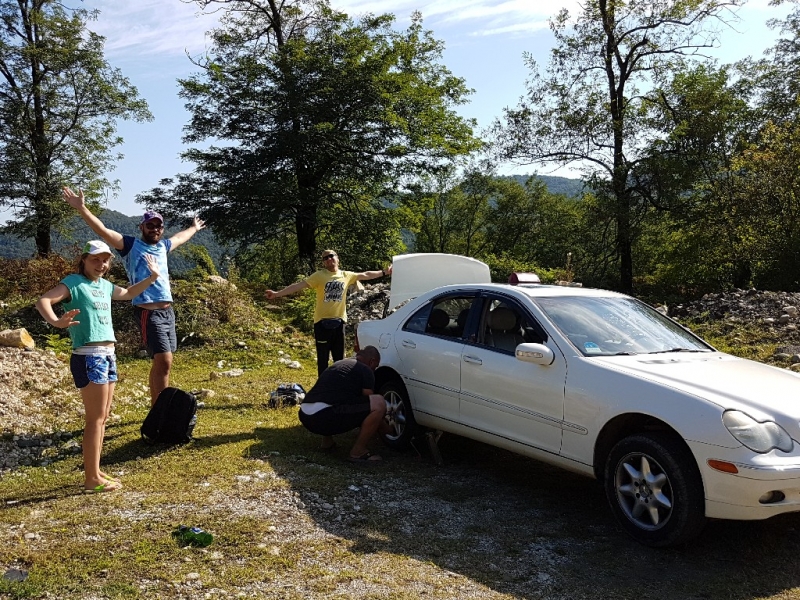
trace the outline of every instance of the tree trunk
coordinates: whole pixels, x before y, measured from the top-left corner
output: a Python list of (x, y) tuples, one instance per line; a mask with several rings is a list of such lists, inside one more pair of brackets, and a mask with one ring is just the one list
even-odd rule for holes
[[(36, 175), (34, 207), (35, 231), (35, 239), (37, 254), (42, 257), (47, 256), (51, 252), (50, 235), (50, 230), (52, 223), (52, 211), (49, 204), (53, 199), (48, 196), (50, 191), (48, 183), (50, 170), (46, 124), (42, 87), (43, 69), (37, 57), (39, 53), (33, 52), (30, 59), (30, 65), (34, 120), (34, 129), (31, 136), (35, 159), (35, 171)], [(26, 32), (30, 47), (35, 48), (39, 46), (40, 33), (35, 19), (30, 19), (27, 23), (28, 28)], [(42, 9), (43, 3), (34, 3), (34, 15)]]
[(618, 251), (620, 263), (620, 290), (625, 293), (631, 294), (633, 290), (632, 242), (632, 238), (630, 222), (630, 202), (627, 195), (620, 204), (622, 204), (617, 224), (618, 228)]
[(37, 222), (35, 237), (36, 250), (38, 257), (45, 257), (52, 252), (49, 220), (40, 217)]
[(7, 329), (0, 332), (0, 346), (19, 348), (26, 348), (31, 349), (35, 347), (35, 342), (25, 328), (21, 328), (13, 330)]
[(317, 207), (314, 204), (309, 204), (298, 208), (295, 221), (299, 257), (302, 263), (308, 266), (308, 272), (310, 273), (316, 270), (317, 259), (316, 252)]

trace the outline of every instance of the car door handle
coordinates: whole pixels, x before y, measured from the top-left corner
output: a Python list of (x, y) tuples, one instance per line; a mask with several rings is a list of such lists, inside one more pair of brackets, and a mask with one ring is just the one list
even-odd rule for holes
[(482, 360), (478, 357), (467, 355), (463, 355), (463, 361), (472, 364), (482, 365)]
[(403, 340), (402, 342), (402, 346), (407, 348), (414, 349), (416, 348), (416, 345), (413, 341), (409, 340)]

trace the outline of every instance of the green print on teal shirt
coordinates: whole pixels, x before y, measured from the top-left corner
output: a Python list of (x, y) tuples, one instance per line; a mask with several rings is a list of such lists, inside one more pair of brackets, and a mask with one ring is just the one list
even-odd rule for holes
[(62, 282), (68, 289), (70, 293), (70, 300), (62, 303), (62, 308), (66, 311), (78, 308), (80, 311), (75, 320), (80, 323), (67, 329), (72, 341), (72, 347), (77, 348), (93, 342), (114, 342), (115, 338), (111, 318), (111, 297), (113, 290), (113, 284), (102, 278), (94, 282), (80, 274), (73, 274), (64, 278)]

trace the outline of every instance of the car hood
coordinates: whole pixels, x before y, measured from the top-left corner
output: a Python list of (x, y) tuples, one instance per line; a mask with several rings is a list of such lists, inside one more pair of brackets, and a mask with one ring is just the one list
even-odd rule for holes
[(393, 256), (390, 298), (387, 310), (391, 310), (406, 301), (438, 287), (451, 284), (490, 283), (491, 279), (489, 267), (483, 262), (464, 256), (439, 253), (415, 253)]
[(601, 361), (611, 368), (629, 373), (640, 378), (647, 379), (701, 397), (718, 405), (724, 409), (740, 409), (758, 420), (774, 418), (777, 411), (793, 419), (800, 419), (800, 376), (787, 370), (717, 352), (692, 354), (669, 354), (610, 357), (601, 357), (586, 359)]

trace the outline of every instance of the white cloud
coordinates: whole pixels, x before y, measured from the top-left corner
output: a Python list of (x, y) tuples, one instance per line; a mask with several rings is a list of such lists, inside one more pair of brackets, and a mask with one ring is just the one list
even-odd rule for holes
[(495, 33), (506, 33), (510, 31), (536, 31), (547, 27), (547, 21), (563, 7), (574, 10), (578, 7), (578, 0), (555, 0), (549, 3), (537, 2), (533, 0), (435, 0), (427, 2), (416, 0), (395, 0), (388, 8), (386, 3), (379, 0), (333, 0), (333, 6), (352, 15), (367, 13), (393, 12), (401, 22), (406, 21), (413, 11), (420, 11), (427, 26), (436, 30), (438, 25), (449, 26), (458, 26), (468, 31), (468, 35), (491, 35)]
[[(89, 25), (91, 29), (106, 37), (106, 51), (110, 57), (129, 54), (172, 56), (183, 55), (186, 51), (194, 55), (207, 48), (206, 32), (217, 24), (217, 14), (200, 14), (196, 4), (180, 0), (83, 0), (86, 8), (100, 10), (99, 20)], [(577, 8), (577, 0), (556, 0), (550, 4), (530, 0), (418, 0), (394, 0), (389, 7), (385, 0), (332, 0), (333, 7), (354, 16), (366, 13), (380, 14), (390, 12), (397, 16), (399, 26), (405, 26), (412, 12), (419, 10), (422, 14), (426, 27), (437, 33), (440, 28), (459, 28), (463, 35), (486, 36), (515, 33), (528, 33), (547, 28), (547, 21), (562, 7)]]
[[(112, 60), (119, 57), (129, 58), (133, 56), (166, 58), (182, 56), (187, 52), (195, 56), (207, 48), (206, 32), (217, 25), (219, 14), (200, 14), (196, 4), (183, 0), (84, 0), (83, 7), (101, 10), (99, 20), (90, 24), (90, 28), (106, 37), (106, 53)], [(383, 0), (331, 0), (333, 7), (354, 16), (366, 13), (393, 13), (398, 18), (398, 26), (405, 27), (412, 11), (420, 11), (424, 19), (425, 27), (432, 30), (438, 38), (447, 38), (455, 32), (460, 37), (482, 37), (503, 36), (524, 37), (547, 29), (549, 19), (563, 7), (575, 14), (579, 9), (579, 0), (554, 0), (548, 3), (532, 0), (393, 0), (390, 4)], [(767, 5), (768, 0), (753, 0), (740, 11), (744, 23), (763, 25), (764, 19), (781, 15), (781, 11)], [(751, 29), (740, 24), (735, 29), (741, 31)]]
[(140, 55), (182, 55), (187, 51), (195, 55), (206, 48), (206, 31), (214, 27), (217, 22), (216, 15), (200, 15), (196, 5), (178, 0), (85, 0), (84, 6), (89, 9), (100, 9), (100, 15), (98, 20), (89, 24), (89, 28), (106, 37), (106, 52), (110, 56), (134, 53)]

